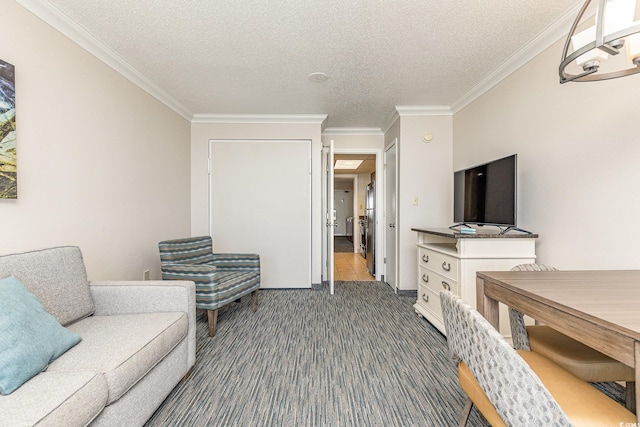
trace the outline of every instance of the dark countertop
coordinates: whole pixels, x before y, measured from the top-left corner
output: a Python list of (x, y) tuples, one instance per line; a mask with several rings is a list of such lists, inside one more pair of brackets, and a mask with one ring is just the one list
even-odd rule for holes
[(456, 239), (490, 238), (539, 238), (538, 234), (528, 234), (522, 231), (512, 230), (504, 234), (500, 234), (501, 230), (494, 227), (483, 229), (490, 226), (486, 226), (484, 227), (476, 227), (476, 234), (463, 234), (456, 230), (445, 228), (410, 228), (413, 231), (430, 234), (438, 236)]

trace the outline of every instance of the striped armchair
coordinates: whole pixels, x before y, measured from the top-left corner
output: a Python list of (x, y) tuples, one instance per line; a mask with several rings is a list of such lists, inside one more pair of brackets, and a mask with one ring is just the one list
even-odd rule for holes
[(258, 292), (260, 285), (260, 259), (258, 254), (240, 254), (234, 253), (214, 254), (212, 248), (212, 240), (210, 236), (203, 236), (189, 238), (161, 241), (159, 247), (162, 275), (163, 280), (189, 280), (196, 283), (196, 308), (207, 310), (210, 338), (216, 335), (218, 309), (252, 292), (252, 308), (255, 313), (258, 303)]

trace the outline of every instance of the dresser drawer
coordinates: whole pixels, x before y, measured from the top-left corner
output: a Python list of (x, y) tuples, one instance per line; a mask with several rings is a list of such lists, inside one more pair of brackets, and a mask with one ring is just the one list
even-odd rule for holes
[(418, 280), (419, 284), (428, 288), (434, 292), (438, 293), (443, 290), (448, 290), (459, 296), (460, 294), (459, 283), (449, 278), (434, 272), (433, 270), (420, 266), (418, 270), (419, 274)]
[(423, 307), (432, 313), (436, 315), (439, 320), (442, 320), (442, 311), (440, 303), (440, 299), (439, 294), (434, 292), (430, 289), (425, 286), (419, 285), (418, 290), (418, 297), (417, 301), (419, 305)]
[(459, 259), (455, 257), (421, 247), (420, 246), (418, 251), (419, 259), (419, 266), (428, 268), (435, 272), (451, 279), (455, 281), (459, 281), (458, 272)]

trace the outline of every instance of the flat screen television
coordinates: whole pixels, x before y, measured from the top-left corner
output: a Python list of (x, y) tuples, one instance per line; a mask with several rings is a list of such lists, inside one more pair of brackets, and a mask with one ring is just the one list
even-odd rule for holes
[(507, 157), (491, 161), (487, 163), (455, 172), (454, 177), (454, 221), (460, 225), (494, 225), (507, 227), (506, 231), (516, 228), (517, 190), (517, 155), (515, 154)]

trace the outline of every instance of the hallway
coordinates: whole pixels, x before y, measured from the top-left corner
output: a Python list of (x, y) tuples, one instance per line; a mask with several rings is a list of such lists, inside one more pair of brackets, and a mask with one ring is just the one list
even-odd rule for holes
[(336, 252), (334, 254), (334, 281), (374, 281), (375, 279), (367, 270), (365, 257), (364, 259), (360, 253)]

